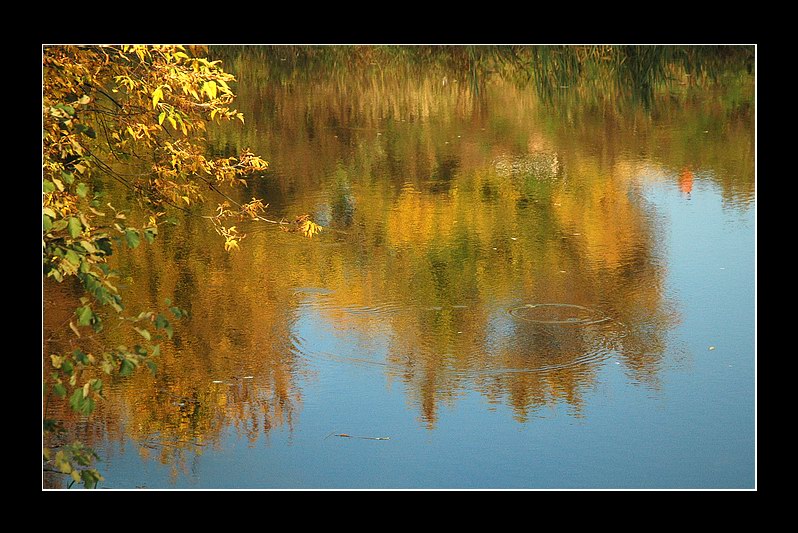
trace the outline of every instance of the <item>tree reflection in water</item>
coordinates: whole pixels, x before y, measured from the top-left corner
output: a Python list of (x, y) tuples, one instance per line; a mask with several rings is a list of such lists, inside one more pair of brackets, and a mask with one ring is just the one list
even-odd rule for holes
[[(310, 211), (327, 229), (309, 242), (248, 221), (239, 226), (248, 236), (239, 252), (226, 254), (211, 227), (195, 217), (184, 217), (175, 227), (165, 228), (155, 244), (116, 255), (129, 308), (145, 309), (172, 297), (191, 313), (163, 348), (155, 378), (143, 372), (109, 387), (108, 396), (88, 422), (76, 420), (73, 429), (86, 442), (132, 440), (141, 455), (171, 465), (176, 476), (208, 447), (217, 447), (228, 428), (254, 443), (276, 427), (294, 427), (303, 401), (296, 377), (311, 371), (319, 351), (299, 337), (298, 322), (311, 315), (318, 325), (358, 346), (379, 333), (387, 343), (357, 356), (382, 365), (390, 379), (401, 382), (423, 425), (435, 428), (440, 405), (455, 403), (460, 391), (478, 391), (493, 403), (507, 403), (521, 423), (547, 405), (565, 402), (578, 417), (600, 366), (611, 359), (623, 364), (635, 381), (656, 388), (668, 332), (679, 319), (664, 290), (665, 261), (659, 216), (641, 199), (641, 180), (656, 175), (688, 193), (700, 178), (717, 182), (729, 200), (752, 198), (753, 190), (752, 76), (737, 73), (730, 92), (687, 84), (652, 92), (643, 107), (619, 107), (582, 87), (567, 94), (546, 96), (495, 75), (466, 84), (450, 64), (402, 62), (397, 49), (389, 63), (375, 53), (345, 69), (306, 70), (296, 55), (291, 69), (276, 57), (286, 50), (227, 50), (224, 65), (238, 76), (238, 106), (248, 119), (245, 127), (213, 131), (214, 150), (250, 148), (270, 161), (270, 168), (245, 194), (265, 197), (272, 217)], [(594, 311), (609, 319), (593, 323), (542, 324), (510, 312), (528, 304), (569, 304)], [(56, 309), (70, 297), (61, 288), (45, 285), (45, 325), (62, 320)], [(553, 97), (563, 105), (552, 111)]]

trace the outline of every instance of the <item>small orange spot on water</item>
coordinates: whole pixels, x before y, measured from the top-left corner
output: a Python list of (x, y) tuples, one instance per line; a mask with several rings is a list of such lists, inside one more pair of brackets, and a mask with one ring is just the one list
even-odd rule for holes
[(688, 168), (684, 168), (681, 172), (679, 178), (679, 187), (681, 192), (689, 196), (692, 190), (694, 177), (692, 171)]

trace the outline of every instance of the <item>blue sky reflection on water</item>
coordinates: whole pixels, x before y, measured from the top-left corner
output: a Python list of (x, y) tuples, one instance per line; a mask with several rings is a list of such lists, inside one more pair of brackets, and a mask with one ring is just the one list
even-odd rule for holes
[[(188, 216), (149, 247), (118, 255), (124, 269), (148, 282), (129, 285), (129, 308), (152, 308), (167, 298), (191, 305), (191, 318), (176, 327), (176, 342), (164, 344), (156, 378), (138, 375), (108, 385), (109, 399), (85, 426), (104, 458), (100, 466), (107, 488), (753, 488), (755, 480), (755, 242), (753, 77), (749, 71), (706, 89), (685, 76), (665, 88), (646, 106), (614, 101), (600, 90), (565, 90), (552, 102), (506, 79), (492, 78), (480, 86), (440, 82), (435, 69), (420, 77), (353, 67), (325, 78), (323, 72), (268, 70), (267, 53), (229, 57), (239, 77), (238, 101), (247, 123), (212, 132), (210, 144), (224, 155), (246, 147), (270, 160), (269, 170), (240, 193), (264, 197), (274, 220), (309, 213), (327, 228), (311, 240), (248, 220), (239, 224), (247, 237), (236, 254), (225, 253), (213, 229)], [(387, 439), (339, 438), (336, 433)]]
[[(465, 383), (440, 409), (432, 430), (420, 418), (418, 408), (399, 377), (386, 366), (388, 337), (378, 326), (366, 345), (351, 332), (336, 330), (313, 305), (301, 307), (294, 331), (317, 355), (307, 358), (298, 385), (302, 392), (300, 420), (292, 430), (281, 426), (251, 444), (228, 427), (219, 450), (204, 449), (201, 456), (186, 462), (186, 471), (170, 480), (167, 469), (128, 453), (109, 459), (107, 475), (121, 486), (147, 478), (146, 486), (181, 488), (751, 488), (754, 484), (754, 206), (728, 207), (711, 184), (698, 181), (688, 197), (671, 185), (642, 179), (645, 201), (660, 216), (663, 248), (668, 258), (666, 291), (677, 303), (680, 323), (668, 333), (668, 349), (655, 384), (639, 382), (614, 355), (600, 361), (592, 387), (585, 393), (578, 413), (565, 402), (555, 402), (533, 411), (521, 422), (504, 402), (492, 402)], [(391, 437), (383, 441), (335, 437), (331, 433)]]

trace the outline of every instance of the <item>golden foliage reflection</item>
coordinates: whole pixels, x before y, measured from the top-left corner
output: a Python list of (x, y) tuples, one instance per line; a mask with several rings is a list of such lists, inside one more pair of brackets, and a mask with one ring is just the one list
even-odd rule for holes
[[(572, 122), (557, 122), (532, 92), (495, 78), (478, 88), (441, 77), (416, 78), (392, 76), (389, 67), (312, 79), (269, 80), (263, 63), (245, 54), (226, 66), (240, 79), (238, 103), (251, 127), (211, 131), (219, 152), (248, 147), (270, 158), (265, 181), (250, 181), (248, 194), (266, 198), (272, 213), (308, 212), (326, 228), (309, 242), (253, 220), (239, 224), (248, 238), (233, 255), (216, 246), (213, 230), (187, 216), (149, 247), (121, 255), (120, 267), (149, 282), (126, 287), (128, 301), (145, 307), (171, 297), (191, 314), (163, 351), (156, 379), (141, 374), (119, 386), (97, 415), (112, 429), (114, 419), (125, 423), (116, 429), (140, 443), (144, 454), (160, 453), (159, 460), (179, 462), (174, 446), (194, 452), (219, 444), (223, 431), (230, 428), (254, 442), (277, 426), (292, 427), (303, 398), (296, 377), (314, 366), (315, 349), (302, 341), (297, 323), (309, 313), (346, 338), (385, 337), (385, 349), (358, 355), (384, 367), (392, 381), (400, 382), (424, 426), (435, 427), (441, 405), (453, 404), (463, 392), (479, 391), (490, 404), (508, 404), (518, 421), (527, 421), (547, 405), (564, 404), (578, 417), (600, 366), (614, 357), (635, 381), (655, 388), (668, 333), (679, 318), (665, 294), (661, 223), (646, 207), (640, 191), (642, 179), (666, 179), (678, 188), (684, 167), (718, 185), (732, 202), (753, 192), (751, 116), (744, 109), (720, 99), (672, 101), (664, 94), (653, 111), (618, 115), (587, 106), (571, 116)], [(544, 324), (513, 315), (510, 310), (541, 303), (565, 303), (593, 311), (606, 320), (585, 324)], [(696, 147), (692, 132), (670, 125), (699, 123), (703, 129), (719, 132)], [(323, 297), (299, 297), (296, 289), (323, 290)]]

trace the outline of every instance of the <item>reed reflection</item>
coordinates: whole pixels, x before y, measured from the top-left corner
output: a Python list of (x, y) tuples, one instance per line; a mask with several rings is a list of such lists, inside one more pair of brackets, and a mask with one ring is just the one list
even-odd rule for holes
[[(172, 297), (192, 313), (164, 349), (156, 379), (142, 375), (120, 384), (92, 420), (113, 438), (130, 437), (142, 452), (181, 469), (206, 446), (218, 446), (228, 428), (254, 442), (277, 426), (291, 428), (300, 419), (303, 396), (297, 380), (323, 357), (340, 364), (370, 363), (404, 386), (410, 404), (426, 427), (435, 428), (441, 405), (455, 403), (462, 392), (479, 391), (489, 402), (510, 405), (518, 422), (527, 421), (547, 406), (564, 403), (576, 417), (603, 364), (618, 360), (636, 382), (655, 388), (670, 329), (678, 322), (678, 311), (664, 291), (666, 264), (660, 221), (640, 194), (641, 173), (653, 165), (687, 195), (701, 178), (716, 183), (726, 198), (747, 200), (754, 191), (751, 80), (740, 74), (732, 91), (652, 89), (648, 106), (611, 106), (584, 86), (561, 96), (558, 107), (512, 77), (487, 74), (488, 53), (481, 54), (482, 70), (464, 70), (426, 50), (409, 62), (403, 49), (392, 50), (390, 60), (373, 48), (345, 63), (349, 50), (306, 51), (280, 47), (246, 51), (226, 49), (225, 67), (239, 75), (238, 106), (247, 116), (247, 125), (212, 132), (213, 149), (220, 152), (250, 148), (271, 162), (265, 176), (251, 182), (247, 195), (263, 196), (273, 218), (308, 212), (327, 229), (311, 241), (300, 241), (272, 227), (244, 221), (239, 228), (248, 235), (238, 253), (226, 254), (209, 224), (188, 215), (150, 246), (119, 254), (119, 267), (150, 283), (126, 288), (129, 305), (146, 308)], [(337, 353), (326, 353), (308, 334), (309, 323), (342, 339)]]

